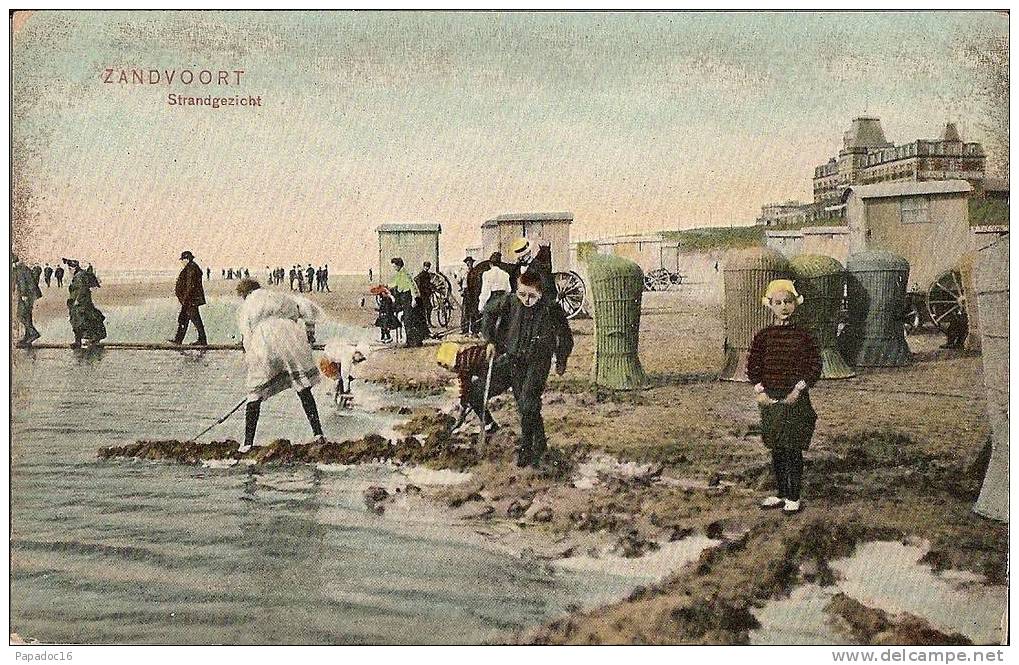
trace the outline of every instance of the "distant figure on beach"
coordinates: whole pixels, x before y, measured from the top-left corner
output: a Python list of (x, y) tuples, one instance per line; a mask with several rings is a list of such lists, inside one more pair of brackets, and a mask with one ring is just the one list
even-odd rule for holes
[(51, 287), (51, 281), (53, 273), (53, 268), (47, 263), (43, 271), (43, 277), (47, 288)]
[[(32, 267), (31, 271), (37, 287), (41, 287), (42, 276), (43, 272), (43, 267), (36, 265)], [(40, 291), (41, 294), (41, 288)]]
[(246, 268), (244, 268), (243, 273), (244, 278), (246, 279), (250, 278), (250, 274), (248, 269)]
[(204, 346), (208, 345), (205, 328), (198, 308), (206, 303), (202, 280), (202, 271), (194, 260), (194, 255), (189, 251), (183, 251), (180, 258), (184, 265), (178, 277), (175, 288), (175, 294), (181, 306), (176, 334), (173, 338), (168, 341), (174, 344), (182, 344), (188, 328), (189, 323), (194, 323), (198, 336), (193, 345)]
[(487, 268), (487, 263), (483, 270), (480, 266), (476, 267), (474, 258), (469, 256), (464, 259), (467, 271), (463, 279), (463, 290), (461, 295), (463, 306), (461, 321), (461, 334), (470, 335), (477, 332), (476, 320), (478, 315), (478, 301), (480, 296), (481, 276)]
[(62, 266), (58, 265), (54, 271), (54, 277), (58, 288), (62, 288), (62, 283), (65, 272)]
[(434, 292), (431, 280), (431, 262), (425, 261), (422, 266), (422, 270), (416, 275), (415, 280), (418, 290), (421, 302), (422, 314), (426, 335), (430, 336), (430, 320), (432, 309), (432, 297)]
[(237, 326), (241, 334), (247, 368), (246, 387), (248, 393), (245, 417), (245, 438), (238, 450), (243, 454), (252, 448), (263, 401), (291, 387), (296, 391), (316, 440), (323, 440), (323, 432), (312, 389), (322, 378), (313, 358), (309, 339), (313, 339), (315, 322), (321, 310), (311, 307), (307, 300), (264, 289), (254, 280), (244, 279), (237, 286), (237, 292), (244, 300), (237, 313)]
[(296, 266), (292, 266), (289, 272), (289, 280), (290, 290), (292, 291), (294, 290), (295, 280), (297, 279), (297, 275)]
[(373, 282), (373, 271), (370, 267), (368, 273), (369, 281), (369, 283)]
[(80, 348), (85, 341), (91, 345), (98, 342), (106, 337), (105, 317), (96, 307), (92, 297), (91, 290), (100, 286), (93, 270), (82, 270), (78, 261), (64, 258), (63, 260), (71, 271), (71, 277), (69, 287), (69, 296), (67, 302), (70, 322), (74, 336), (73, 348)]
[(20, 261), (16, 254), (12, 259), (13, 279), (17, 300), (17, 316), (24, 329), (22, 338), (15, 345), (19, 347), (28, 347), (41, 336), (33, 322), (33, 312), (35, 301), (43, 295), (29, 267)]
[(323, 291), (327, 292), (331, 292), (329, 284), (329, 268), (328, 264), (324, 264), (322, 271), (322, 281)]
[(211, 281), (211, 268), (207, 267), (206, 270), (206, 281)]
[(308, 292), (311, 292), (313, 289), (314, 280), (315, 276), (315, 269), (309, 264), (305, 271), (305, 279), (307, 287)]

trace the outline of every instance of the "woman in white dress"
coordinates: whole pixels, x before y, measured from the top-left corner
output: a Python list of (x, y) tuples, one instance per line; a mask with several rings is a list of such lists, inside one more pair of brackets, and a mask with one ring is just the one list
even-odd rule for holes
[(246, 387), (248, 394), (245, 416), (245, 439), (238, 451), (247, 452), (253, 445), (262, 401), (291, 387), (297, 392), (315, 438), (324, 438), (312, 387), (320, 381), (320, 374), (312, 356), (315, 322), (321, 315), (321, 309), (303, 297), (295, 297), (261, 288), (257, 281), (243, 278), (235, 289), (244, 300), (237, 313), (237, 325), (241, 334), (247, 368)]

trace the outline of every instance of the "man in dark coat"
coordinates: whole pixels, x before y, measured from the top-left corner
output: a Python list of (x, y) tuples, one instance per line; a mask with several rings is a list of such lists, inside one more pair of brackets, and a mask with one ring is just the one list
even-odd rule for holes
[(53, 273), (53, 268), (47, 263), (43, 271), (43, 277), (48, 289), (51, 285), (51, 280)]
[(461, 295), (463, 306), (461, 321), (461, 333), (465, 335), (472, 334), (477, 331), (476, 320), (478, 313), (478, 301), (481, 285), (481, 272), (475, 271), (475, 260), (469, 256), (464, 259), (467, 271), (463, 279), (463, 290)]
[(38, 283), (30, 268), (14, 256), (13, 261), (13, 279), (17, 297), (17, 316), (24, 328), (24, 333), (22, 337), (17, 343), (17, 347), (26, 347), (31, 345), (34, 340), (38, 339), (40, 335), (33, 322), (33, 310), (35, 301), (42, 296)]
[(180, 260), (185, 263), (176, 281), (175, 294), (181, 305), (181, 309), (178, 318), (178, 326), (176, 336), (169, 341), (175, 344), (182, 344), (190, 322), (194, 324), (199, 337), (192, 345), (203, 346), (208, 345), (205, 329), (198, 308), (206, 303), (202, 281), (203, 276), (201, 268), (195, 263), (193, 254), (189, 251), (181, 253)]
[(62, 282), (65, 272), (62, 266), (58, 265), (54, 272), (54, 278), (56, 279), (57, 287), (60, 288), (62, 287)]
[(424, 324), (428, 335), (431, 335), (430, 326), (430, 322), (432, 310), (432, 296), (434, 291), (431, 280), (431, 262), (425, 261), (421, 270), (415, 277), (415, 282), (417, 286), (421, 303), (421, 307), (423, 314)]

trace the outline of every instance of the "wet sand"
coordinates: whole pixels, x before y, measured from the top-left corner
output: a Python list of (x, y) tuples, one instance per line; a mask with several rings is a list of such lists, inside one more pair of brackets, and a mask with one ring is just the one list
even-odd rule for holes
[[(690, 538), (705, 538), (717, 543), (663, 581), (642, 588), (620, 603), (573, 615), (510, 640), (541, 643), (746, 643), (759, 624), (754, 612), (806, 583), (830, 584), (835, 574), (828, 562), (851, 555), (858, 545), (871, 541), (922, 538), (930, 544), (922, 562), (935, 570), (970, 570), (992, 585), (1006, 582), (1007, 526), (976, 516), (971, 510), (982, 480), (987, 434), (979, 355), (938, 349), (943, 337), (922, 334), (909, 338), (916, 362), (910, 367), (862, 371), (855, 379), (821, 382), (811, 393), (820, 420), (804, 469), (804, 511), (795, 517), (758, 510), (757, 503), (771, 488), (770, 459), (759, 438), (757, 409), (747, 384), (718, 382), (723, 336), (720, 309), (698, 297), (698, 284), (670, 292), (645, 294), (641, 328), (641, 358), (652, 385), (643, 391), (617, 392), (595, 388), (588, 381), (594, 340), (592, 320), (573, 320), (577, 345), (565, 377), (550, 377), (543, 411), (552, 454), (541, 470), (519, 470), (511, 463), (517, 420), (511, 396), (494, 399), (495, 417), (505, 426), (468, 465), (472, 479), (457, 485), (424, 489), (420, 498), (445, 507), (452, 518), (490, 526), (493, 533), (527, 533), (527, 541), (544, 543), (540, 556), (555, 560), (579, 555), (637, 557)], [(455, 377), (435, 365), (433, 347), (373, 353), (362, 375), (411, 394), (449, 392)], [(357, 325), (371, 325), (375, 313), (359, 305), (368, 285), (362, 278), (334, 278), (334, 294), (309, 294), (334, 317)], [(114, 285), (95, 292), (100, 307), (172, 295), (172, 285)], [(846, 635), (849, 641), (922, 639), (929, 643), (954, 643), (960, 636), (913, 623), (901, 630)], [(428, 409), (413, 412), (409, 430), (424, 438), (442, 437), (446, 419)], [(831, 616), (865, 615), (876, 608), (856, 607), (852, 598), (831, 605)], [(46, 295), (36, 315), (56, 315), (64, 302)], [(215, 280), (206, 288), (210, 296), (227, 293), (235, 283)], [(518, 536), (496, 537), (516, 544)]]

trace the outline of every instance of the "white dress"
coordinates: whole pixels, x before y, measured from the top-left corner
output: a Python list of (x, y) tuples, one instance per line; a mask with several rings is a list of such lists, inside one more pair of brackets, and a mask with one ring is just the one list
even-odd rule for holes
[(256, 289), (245, 298), (237, 313), (237, 325), (242, 336), (247, 368), (246, 386), (249, 401), (266, 399), (290, 387), (299, 391), (313, 386), (321, 380), (319, 370), (312, 357), (312, 349), (308, 339), (308, 329), (313, 329), (315, 321), (321, 316), (321, 309), (306, 299), (293, 297), (265, 289)]

